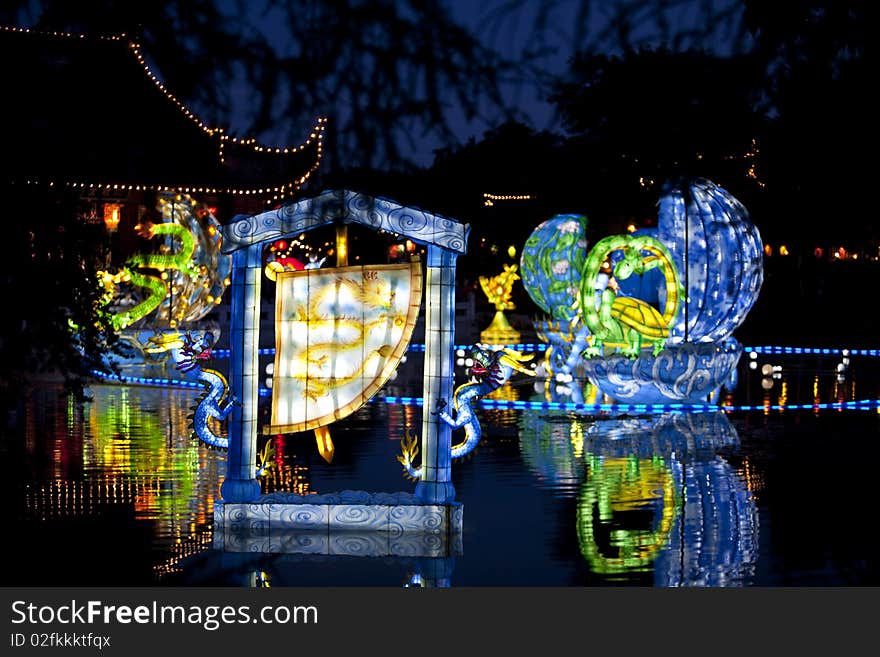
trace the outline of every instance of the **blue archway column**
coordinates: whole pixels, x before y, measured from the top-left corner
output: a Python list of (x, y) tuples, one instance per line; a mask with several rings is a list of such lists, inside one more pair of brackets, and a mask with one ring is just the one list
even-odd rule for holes
[(261, 493), (260, 483), (255, 477), (259, 390), (259, 343), (262, 243), (259, 242), (233, 252), (233, 265), (230, 290), (231, 294), (230, 343), (230, 389), (239, 402), (234, 405), (228, 424), (229, 445), (226, 476), (221, 486), (221, 497), (228, 502), (249, 502), (257, 500)]
[(451, 403), (454, 379), (455, 273), (457, 253), (434, 245), (428, 245), (426, 275), (425, 348), (423, 387), (423, 409), (421, 450), (424, 473), (415, 488), (415, 495), (425, 503), (445, 504), (455, 500), (455, 490), (451, 480), (451, 428), (436, 415), (438, 398)]

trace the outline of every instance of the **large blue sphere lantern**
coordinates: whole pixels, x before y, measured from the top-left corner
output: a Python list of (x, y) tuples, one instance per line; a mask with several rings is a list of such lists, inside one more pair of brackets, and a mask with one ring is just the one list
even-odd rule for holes
[(686, 303), (676, 322), (671, 326), (668, 344), (672, 345), (687, 342), (717, 342), (726, 339), (741, 324), (757, 299), (763, 280), (763, 246), (758, 230), (751, 221), (745, 207), (727, 191), (707, 179), (698, 178), (688, 181), (667, 182), (659, 204), (657, 237), (670, 251), (686, 290)]

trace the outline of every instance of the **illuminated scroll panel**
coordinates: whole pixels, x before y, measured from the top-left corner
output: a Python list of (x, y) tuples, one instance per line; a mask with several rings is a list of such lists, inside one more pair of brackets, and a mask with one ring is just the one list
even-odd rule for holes
[(419, 312), (422, 288), (421, 262), (415, 261), (408, 264), (374, 265), (282, 272), (277, 275), (276, 304), (276, 353), (274, 365), (271, 426), (264, 428), (263, 433), (289, 433), (314, 429), (344, 418), (365, 404), (386, 382), (398, 365), (408, 346)]

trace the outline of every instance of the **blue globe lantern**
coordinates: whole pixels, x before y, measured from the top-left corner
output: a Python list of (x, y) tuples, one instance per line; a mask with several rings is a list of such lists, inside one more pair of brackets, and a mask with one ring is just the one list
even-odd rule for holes
[(677, 321), (670, 328), (669, 345), (691, 342), (719, 342), (729, 337), (743, 321), (757, 299), (763, 280), (763, 246), (760, 235), (744, 206), (728, 192), (709, 180), (698, 178), (667, 182), (659, 203), (657, 237), (671, 252), (686, 291), (686, 299)]

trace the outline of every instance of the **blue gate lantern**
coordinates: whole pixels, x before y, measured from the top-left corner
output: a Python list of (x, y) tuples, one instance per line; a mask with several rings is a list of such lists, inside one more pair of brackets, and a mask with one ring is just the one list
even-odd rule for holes
[[(239, 534), (267, 534), (269, 530), (378, 531), (397, 538), (405, 532), (413, 537), (414, 546), (403, 546), (413, 555), (438, 556), (461, 549), (462, 504), (456, 501), (451, 472), (451, 427), (439, 417), (438, 400), (453, 398), (455, 270), (457, 256), (466, 253), (469, 226), (445, 217), (346, 190), (335, 190), (254, 216), (239, 216), (223, 227), (223, 252), (232, 254), (229, 388), (238, 400), (229, 413), (227, 469), (214, 510), (215, 546), (240, 545)], [(423, 411), (420, 452), (424, 471), (413, 492), (375, 493), (356, 491), (300, 496), (290, 493), (262, 494), (257, 475), (257, 460), (260, 305), (263, 244), (324, 226), (354, 223), (402, 236), (426, 247), (424, 300), (425, 314), (425, 370), (423, 378)], [(399, 549), (396, 541), (387, 540), (389, 550)]]

